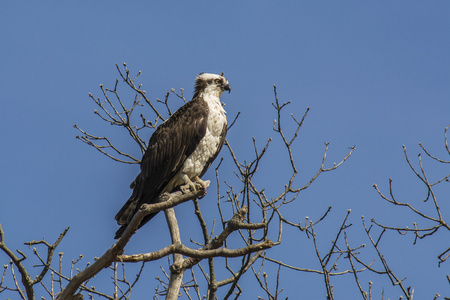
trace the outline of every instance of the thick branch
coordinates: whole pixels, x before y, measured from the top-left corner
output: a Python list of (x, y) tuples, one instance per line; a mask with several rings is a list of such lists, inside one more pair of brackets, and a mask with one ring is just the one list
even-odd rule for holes
[(134, 216), (121, 238), (96, 261), (84, 270), (74, 276), (58, 298), (59, 300), (67, 299), (71, 299), (72, 296), (83, 282), (91, 278), (103, 269), (109, 266), (119, 255), (123, 253), (124, 248), (132, 236), (136, 231), (140, 223), (145, 216), (151, 213), (166, 209), (171, 208), (179, 204), (199, 197), (204, 194), (204, 189), (200, 189), (195, 192), (191, 192), (184, 194), (180, 191), (175, 192), (171, 194), (164, 194), (159, 197), (163, 202), (152, 204), (144, 204)]
[[(166, 300), (177, 300), (182, 280), (184, 271), (180, 268), (183, 259), (181, 255), (176, 253), (173, 253), (174, 262), (171, 268), (169, 284), (168, 291), (166, 296)], [(165, 210), (166, 219), (168, 224), (171, 237), (173, 244), (181, 244), (181, 240), (180, 233), (175, 213), (173, 207)]]
[(196, 250), (188, 247), (182, 244), (173, 244), (155, 252), (147, 253), (143, 254), (127, 255), (123, 255), (117, 258), (118, 261), (129, 262), (139, 262), (144, 261), (144, 262), (156, 260), (166, 256), (170, 254), (180, 254), (194, 258), (199, 259), (214, 257), (239, 257), (244, 255), (273, 247), (276, 244), (269, 240), (256, 244), (251, 245), (241, 248), (237, 249), (233, 249), (223, 248), (207, 250), (201, 249)]

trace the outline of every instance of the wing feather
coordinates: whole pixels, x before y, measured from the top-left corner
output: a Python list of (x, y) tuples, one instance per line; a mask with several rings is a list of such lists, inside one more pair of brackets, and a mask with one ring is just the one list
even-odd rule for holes
[[(141, 171), (132, 184), (133, 188), (133, 192), (131, 196), (115, 217), (119, 225), (123, 226), (116, 232), (116, 238), (120, 237), (129, 222), (142, 204), (147, 203), (154, 203), (159, 195), (166, 187), (174, 176), (180, 171), (185, 161), (192, 153), (206, 132), (208, 113), (208, 107), (201, 98), (195, 98), (183, 106), (178, 110), (165, 122), (158, 127), (151, 137), (146, 151), (141, 162)], [(152, 214), (143, 219), (140, 225), (141, 227), (156, 214)]]

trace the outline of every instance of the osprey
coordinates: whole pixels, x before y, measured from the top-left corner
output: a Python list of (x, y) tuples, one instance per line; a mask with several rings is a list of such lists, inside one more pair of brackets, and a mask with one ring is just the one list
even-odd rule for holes
[[(186, 184), (195, 189), (194, 181), (202, 183), (200, 179), (205, 173), (220, 151), (223, 145), (227, 130), (227, 119), (220, 98), (224, 91), (230, 92), (231, 88), (226, 78), (217, 74), (201, 73), (196, 78), (193, 98), (179, 109), (168, 119), (157, 128), (150, 138), (149, 143), (140, 165), (141, 171), (131, 185), (133, 191), (131, 196), (114, 218), (121, 227), (116, 231), (115, 239), (120, 238), (129, 223), (142, 204), (146, 203), (150, 204), (156, 202), (160, 194), (171, 191), (178, 186)], [(140, 228), (157, 214), (153, 213), (146, 216), (140, 223)]]

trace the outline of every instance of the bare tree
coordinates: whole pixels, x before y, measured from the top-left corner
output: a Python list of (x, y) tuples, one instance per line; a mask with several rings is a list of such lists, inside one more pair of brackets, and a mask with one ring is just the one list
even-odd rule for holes
[[(251, 162), (240, 162), (228, 141), (225, 143), (237, 171), (238, 185), (231, 186), (225, 181), (227, 187), (225, 203), (230, 204), (235, 216), (228, 221), (222, 212), (223, 196), (220, 192), (221, 182), (219, 178), (220, 163), (216, 170), (216, 179), (219, 190), (217, 205), (223, 232), (211, 240), (213, 229), (208, 227), (201, 213), (197, 195), (187, 196), (194, 202), (199, 223), (202, 229), (204, 241), (200, 250), (192, 250), (181, 244), (176, 219), (172, 210), (166, 210), (166, 217), (171, 234), (173, 244), (156, 252), (131, 255), (121, 255), (117, 259), (123, 262), (133, 262), (154, 260), (173, 253), (173, 263), (170, 268), (171, 272), (167, 284), (162, 283), (165, 288), (157, 293), (170, 299), (177, 298), (184, 272), (204, 259), (208, 259), (208, 272), (202, 272), (208, 284), (206, 295), (207, 299), (215, 299), (217, 290), (222, 286), (228, 289), (225, 298), (229, 298), (236, 290), (241, 290), (238, 283), (241, 276), (257, 262), (265, 257), (264, 250), (280, 244), (282, 236), (282, 224), (287, 221), (282, 219), (280, 208), (294, 202), (301, 191), (309, 187), (320, 174), (337, 169), (349, 157), (354, 149), (353, 147), (341, 162), (330, 167), (325, 167), (328, 144), (325, 145), (324, 155), (317, 172), (303, 185), (295, 187), (295, 178), (298, 173), (292, 149), (293, 145), (310, 108), (308, 108), (299, 122), (292, 114), (292, 120), (296, 126), (293, 136), (288, 138), (283, 131), (282, 122), (282, 111), (290, 102), (280, 103), (274, 85), (275, 100), (273, 104), (277, 117), (273, 129), (280, 137), (286, 149), (291, 167), (291, 176), (279, 195), (272, 199), (268, 199), (265, 193), (265, 188), (258, 187), (253, 178), (269, 146), (271, 138), (260, 151), (253, 138), (254, 158)], [(146, 96), (140, 85), (135, 83), (140, 73), (133, 79), (124, 63), (124, 72), (117, 66), (120, 77), (135, 93), (133, 102), (130, 108), (126, 107), (117, 92), (118, 80), (113, 90), (101, 88), (104, 100), (90, 96), (99, 107), (100, 113), (96, 111), (97, 115), (108, 123), (125, 127), (144, 153), (146, 145), (140, 135), (142, 129), (154, 129), (160, 120), (165, 121), (165, 115), (171, 114), (168, 102), (170, 93), (166, 94), (164, 101), (157, 99), (157, 103), (163, 106), (165, 113), (161, 113)], [(138, 163), (139, 159), (124, 153), (115, 147), (108, 139), (92, 135), (76, 126), (83, 135), (78, 138), (114, 160), (126, 163)], [(155, 114), (153, 121), (148, 121), (141, 113), (140, 118), (141, 126), (132, 125), (131, 118), (134, 110), (142, 101), (149, 105)], [(214, 257), (225, 256), (226, 268), (231, 272), (228, 279), (216, 280)], [(227, 237), (234, 231), (238, 231), (241, 238), (240, 248), (231, 250)], [(233, 270), (227, 261), (232, 257), (242, 257), (242, 264), (237, 270)], [(276, 243), (269, 240), (269, 232), (278, 231)], [(172, 89), (171, 93), (185, 102), (183, 90), (179, 93)], [(250, 220), (254, 215), (258, 217), (257, 222)], [(136, 229), (130, 228), (129, 233), (133, 233)], [(119, 104), (114, 104), (111, 95)], [(236, 120), (237, 116), (229, 127), (231, 128)], [(120, 113), (115, 107), (121, 107)], [(187, 256), (184, 259), (180, 254)], [(263, 231), (258, 234), (258, 229)], [(254, 210), (255, 214), (250, 213)]]
[[(398, 201), (394, 194), (393, 187), (393, 180), (389, 177), (389, 195), (387, 195), (380, 190), (375, 183), (374, 187), (382, 199), (395, 206), (403, 207), (413, 213), (420, 220), (426, 221), (431, 225), (424, 227), (419, 227), (417, 222), (413, 222), (412, 227), (407, 226), (401, 227), (395, 227), (381, 224), (372, 219), (373, 223), (385, 231), (395, 231), (402, 235), (409, 233), (414, 234), (414, 245), (420, 239), (426, 238), (432, 235), (440, 229), (450, 231), (450, 225), (444, 220), (439, 203), (438, 197), (435, 191), (436, 186), (449, 181), (450, 173), (444, 176), (431, 181), (425, 170), (422, 160), (422, 153), (418, 154), (418, 168), (413, 166), (406, 151), (406, 147), (403, 145), (404, 156), (409, 167), (418, 179), (419, 183), (423, 185), (425, 189), (425, 197), (421, 201), (430, 203), (432, 213), (428, 213), (420, 210), (414, 207), (413, 201), (407, 202)], [(450, 164), (450, 160), (439, 159), (431, 154), (419, 142), (419, 145), (426, 155), (438, 164)], [(447, 260), (450, 255), (450, 247), (438, 254), (439, 266)], [(444, 142), (446, 151), (450, 156), (447, 133), (450, 125), (444, 129)]]
[[(415, 174), (419, 182), (424, 188), (424, 198), (420, 199), (422, 202), (427, 203), (430, 207), (425, 207), (420, 209), (416, 207), (417, 200), (402, 201), (395, 195), (393, 185), (393, 180), (389, 177), (389, 190), (388, 194), (382, 192), (376, 184), (373, 185), (379, 196), (393, 206), (397, 206), (406, 209), (414, 215), (414, 220), (411, 227), (406, 225), (399, 227), (382, 224), (374, 219), (371, 220), (372, 224), (381, 229), (377, 234), (375, 239), (371, 233), (372, 226), (367, 227), (363, 217), (364, 228), (369, 238), (372, 245), (376, 250), (379, 257), (383, 264), (384, 269), (381, 273), (387, 274), (393, 285), (398, 285), (406, 299), (413, 299), (414, 288), (411, 286), (406, 287), (401, 279), (394, 275), (382, 253), (380, 249), (383, 237), (385, 233), (390, 231), (395, 232), (401, 235), (414, 234), (414, 239), (413, 244), (416, 244), (419, 240), (431, 237), (434, 234), (440, 229), (450, 231), (450, 226), (444, 218), (439, 205), (438, 194), (435, 187), (449, 182), (450, 173), (445, 176), (432, 180), (429, 174), (427, 175), (422, 159), (422, 154), (418, 153), (418, 167), (414, 166), (409, 157), (404, 144), (403, 149), (405, 159), (412, 172)], [(431, 162), (442, 164), (450, 164), (450, 160), (441, 159), (434, 156), (427, 151), (420, 142), (419, 145)], [(441, 249), (437, 255), (439, 268), (450, 256), (450, 248), (445, 249)], [(450, 156), (450, 151), (448, 145), (448, 137), (447, 133), (450, 125), (444, 129), (444, 142), (446, 151)], [(430, 225), (419, 226), (418, 223), (425, 223)], [(450, 285), (450, 277), (447, 273), (447, 278)], [(435, 299), (440, 296), (437, 293)]]
[[(300, 131), (309, 113), (308, 107), (300, 118), (292, 115), (286, 115), (290, 102), (279, 101), (275, 85), (273, 106), (276, 117), (272, 127), (277, 138), (267, 140), (261, 149), (253, 137), (253, 158), (249, 161), (241, 160), (227, 140), (215, 170), (217, 191), (217, 209), (215, 221), (208, 225), (201, 211), (200, 201), (205, 192), (200, 185), (197, 191), (189, 191), (189, 185), (161, 195), (158, 203), (142, 206), (118, 241), (94, 262), (80, 268), (82, 256), (72, 261), (71, 268), (68, 274), (62, 270), (63, 253), (59, 253), (59, 264), (55, 268), (51, 263), (56, 248), (66, 233), (67, 228), (53, 244), (43, 241), (25, 243), (30, 246), (39, 245), (47, 247), (47, 259), (42, 259), (37, 250), (33, 250), (43, 270), (34, 280), (21, 262), (28, 257), (20, 250), (18, 258), (6, 245), (4, 231), (0, 229), (0, 249), (10, 257), (11, 263), (5, 266), (0, 285), (0, 292), (15, 292), (23, 299), (35, 299), (34, 285), (40, 283), (51, 299), (82, 299), (86, 295), (109, 299), (128, 299), (147, 262), (166, 258), (169, 262), (169, 273), (162, 266), (163, 278), (158, 277), (159, 286), (154, 295), (154, 300), (163, 295), (166, 299), (175, 299), (183, 293), (188, 299), (238, 298), (245, 293), (240, 283), (243, 276), (253, 276), (261, 290), (260, 299), (273, 299), (286, 298), (279, 275), (286, 269), (308, 274), (320, 274), (323, 278), (327, 299), (335, 299), (332, 277), (345, 276), (354, 282), (363, 299), (373, 299), (372, 282), (364, 283), (360, 277), (360, 273), (379, 274), (389, 277), (407, 299), (412, 299), (413, 289), (405, 286), (389, 267), (379, 245), (385, 231), (393, 230), (403, 234), (411, 232), (421, 239), (432, 234), (442, 227), (449, 229), (441, 214), (433, 187), (448, 180), (449, 175), (435, 182), (429, 182), (419, 156), (420, 172), (413, 168), (405, 152), (408, 164), (429, 191), (425, 200), (432, 199), (436, 210), (436, 216), (424, 214), (407, 203), (398, 202), (393, 195), (390, 181), (390, 197), (386, 196), (375, 186), (380, 196), (391, 204), (405, 207), (435, 224), (427, 228), (395, 228), (372, 222), (382, 230), (375, 239), (372, 226), (368, 226), (363, 222), (363, 227), (383, 269), (379, 270), (374, 267), (375, 259), (365, 263), (360, 254), (367, 247), (362, 243), (353, 244), (350, 237), (350, 231), (353, 225), (349, 220), (349, 209), (339, 225), (331, 228), (336, 233), (327, 251), (321, 251), (319, 245), (321, 226), (332, 210), (331, 206), (319, 214), (316, 220), (306, 217), (304, 221), (290, 219), (286, 214), (302, 192), (311, 186), (321, 174), (337, 170), (352, 154), (356, 147), (351, 147), (339, 163), (331, 164), (327, 163), (329, 144), (325, 142), (322, 159), (317, 163), (317, 170), (305, 181), (298, 179), (299, 165), (294, 149)], [(151, 101), (137, 80), (141, 72), (132, 77), (125, 63), (122, 68), (116, 65), (119, 76), (111, 90), (100, 85), (101, 97), (89, 96), (98, 108), (94, 112), (101, 120), (124, 129), (143, 155), (147, 146), (146, 137), (172, 114), (170, 104), (174, 96), (180, 105), (186, 102), (183, 88), (178, 92), (173, 89), (165, 94), (164, 100)], [(145, 215), (163, 210), (165, 214), (172, 243), (154, 252), (124, 255), (124, 249)], [(306, 238), (314, 248), (318, 269), (310, 269), (285, 263), (282, 259), (272, 256), (270, 249), (274, 247), (283, 247), (283, 229), (287, 226), (294, 229), (301, 235), (292, 238)], [(290, 168), (283, 186), (263, 186), (255, 177), (274, 142), (281, 143), (285, 151), (283, 157), (288, 161)], [(203, 241), (191, 241), (197, 248), (189, 247), (181, 242), (179, 227), (173, 207), (187, 201), (193, 202)], [(115, 161), (128, 164), (140, 164), (140, 158), (125, 152), (107, 137), (94, 135), (74, 125), (81, 134), (77, 138)], [(105, 268), (113, 274), (112, 292), (101, 292), (91, 285), (91, 279)], [(132, 280), (127, 277), (125, 270), (130, 263), (139, 263), (140, 267)], [(118, 87), (121, 82), (131, 90), (131, 100), (126, 100), (118, 93)], [(234, 166), (234, 175), (222, 180), (221, 171), (225, 164)], [(438, 255), (442, 263), (449, 257), (450, 248)], [(428, 157), (444, 164), (450, 162), (435, 158), (422, 147)], [(13, 287), (6, 284), (7, 273), (12, 279)], [(239, 113), (230, 124), (229, 129), (235, 126)], [(275, 273), (267, 271), (269, 265), (277, 268)], [(144, 108), (153, 112), (152, 116), (144, 115)], [(448, 152), (447, 137), (448, 126), (445, 131), (445, 144)], [(17, 268), (20, 278), (14, 273)], [(224, 277), (224, 269), (229, 274)], [(224, 258), (223, 264), (218, 258)]]

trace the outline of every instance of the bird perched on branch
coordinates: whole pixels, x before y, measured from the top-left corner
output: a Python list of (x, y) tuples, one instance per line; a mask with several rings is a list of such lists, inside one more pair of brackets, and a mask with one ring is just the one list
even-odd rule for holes
[[(203, 176), (222, 148), (227, 130), (227, 119), (220, 98), (224, 91), (230, 92), (231, 88), (226, 78), (220, 75), (205, 73), (200, 73), (196, 78), (193, 98), (179, 109), (168, 119), (157, 128), (150, 138), (149, 143), (140, 165), (141, 171), (131, 185), (133, 192), (131, 196), (114, 218), (121, 227), (116, 231), (115, 239), (120, 238), (133, 217), (144, 203), (150, 204), (156, 202), (160, 194), (171, 191), (178, 186), (188, 184), (191, 190), (195, 190), (194, 181), (204, 185), (200, 178)], [(139, 225), (140, 228), (157, 214), (153, 213), (146, 216)]]

